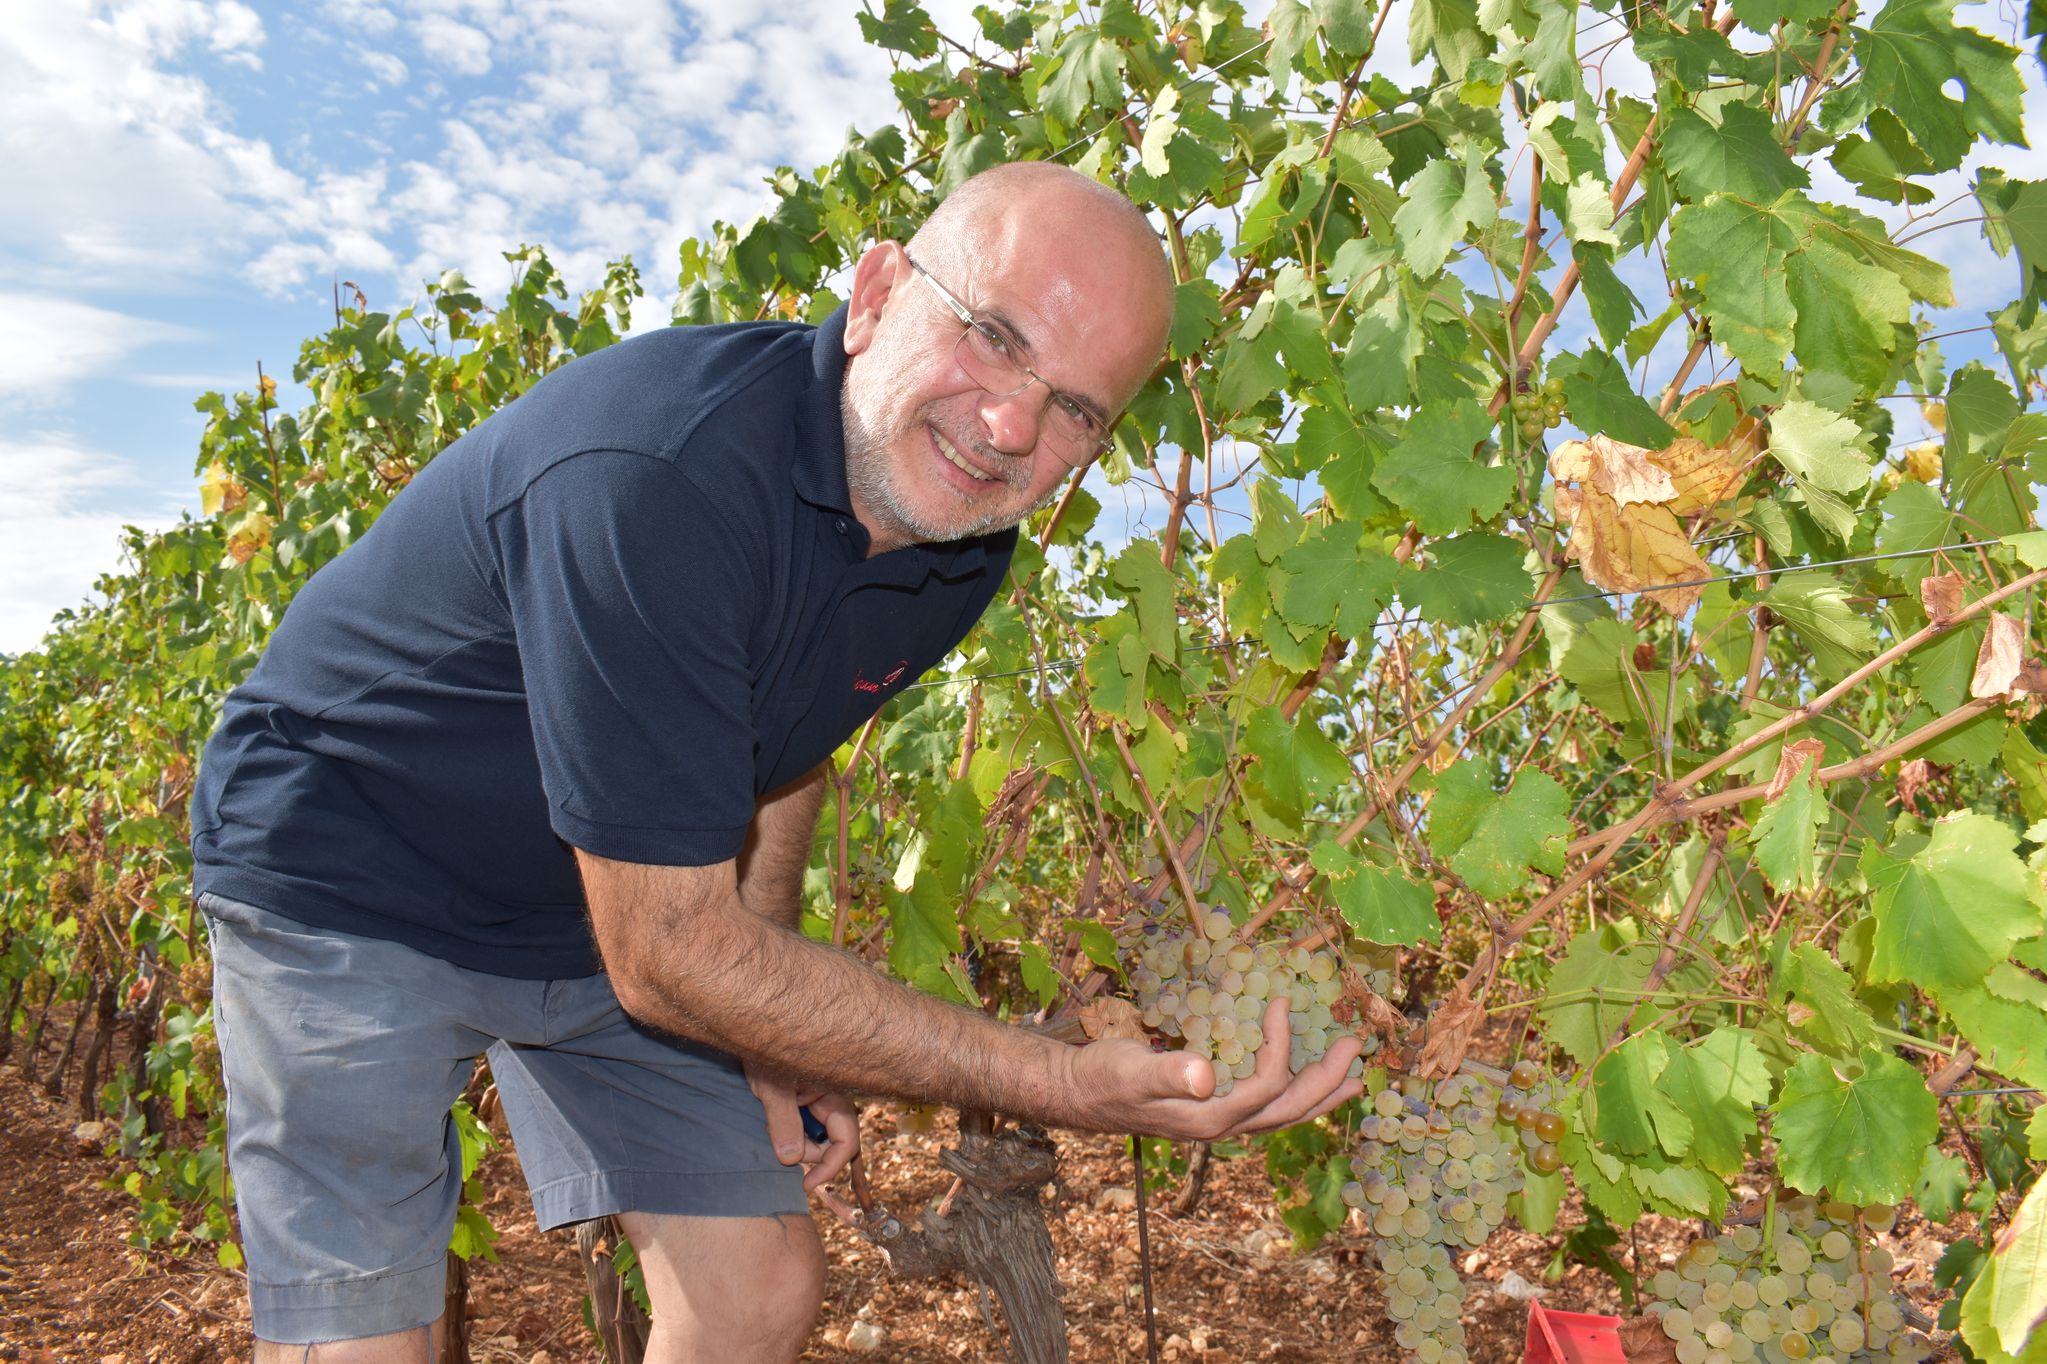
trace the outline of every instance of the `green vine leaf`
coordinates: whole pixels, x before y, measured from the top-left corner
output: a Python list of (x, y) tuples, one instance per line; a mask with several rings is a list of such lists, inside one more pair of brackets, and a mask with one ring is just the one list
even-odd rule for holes
[(1626, 1155), (1683, 1158), (1691, 1150), (1695, 1127), (1684, 1109), (1656, 1083), (1669, 1066), (1669, 1046), (1661, 1032), (1647, 1031), (1633, 1036), (1612, 1051), (1593, 1068), (1592, 1083), (1598, 1102), (1595, 1133), (1601, 1143)]
[(1866, 842), (1860, 866), (1872, 889), (1876, 934), (1869, 967), (1870, 980), (1909, 981), (1935, 990), (1980, 983), (1995, 964), (2005, 958), (2018, 940), (2041, 932), (2043, 914), (2030, 897), (2027, 871), (2015, 852), (2017, 833), (2001, 821), (1969, 812), (1937, 821), (1926, 846), (1907, 859), (1894, 857), (1874, 840)]
[(1731, 102), (1719, 106), (1717, 125), (1695, 109), (1680, 108), (1671, 116), (1663, 137), (1663, 160), (1686, 198), (1696, 201), (1723, 191), (1755, 203), (1776, 200), (1785, 190), (1807, 186), (1810, 176), (1784, 152), (1781, 137), (1769, 115), (1752, 105)]
[(1428, 835), (1430, 846), (1479, 895), (1496, 899), (1526, 886), (1530, 868), (1560, 874), (1571, 831), (1567, 793), (1552, 778), (1538, 771), (1523, 772), (1505, 796), (1494, 793), (1481, 763), (1469, 759), (1452, 765), (1438, 776), (1436, 792), (1431, 802)]
[(1360, 533), (1354, 525), (1340, 522), (1310, 529), (1299, 544), (1281, 556), (1278, 565), (1288, 576), (1277, 604), (1292, 627), (1325, 632), (1329, 627), (1344, 635), (1353, 637), (1368, 630), (1391, 601), (1396, 564), (1390, 556), (1366, 546), (1377, 538)]
[(1531, 597), (1533, 582), (1523, 563), (1525, 552), (1520, 543), (1492, 534), (1471, 533), (1432, 545), (1426, 565), (1403, 572), (1397, 579), (1398, 594), (1426, 619), (1447, 625), (1468, 626), (1509, 619), (1522, 613)]
[(1381, 459), (1371, 481), (1378, 490), (1409, 513), (1426, 535), (1448, 534), (1495, 517), (1513, 495), (1516, 480), (1510, 467), (1488, 467), (1474, 458), (1474, 449), (1488, 436), (1494, 424), (1482, 405), (1473, 400), (1430, 406), (1413, 417), (1393, 450)]
[(1751, 1033), (1738, 1027), (1722, 1027), (1687, 1045), (1668, 1049), (1668, 1063), (1655, 1081), (1657, 1088), (1691, 1123), (1691, 1154), (1708, 1170), (1723, 1177), (1732, 1177), (1744, 1167), (1747, 1158), (1746, 1143), (1758, 1130), (1757, 1107), (1768, 1101), (1771, 1085), (1770, 1071)]
[(1907, 1196), (1914, 1184), (1925, 1151), (1939, 1133), (1938, 1105), (1919, 1072), (1906, 1062), (1872, 1047), (1861, 1054), (1858, 1075), (1844, 1075), (1830, 1059), (1809, 1053), (1786, 1073), (1773, 1109), (1772, 1135), (1776, 1143), (1779, 1169), (1788, 1185), (1807, 1193), (1831, 1192), (1835, 1197), (1858, 1203), (1896, 1203)]
[(1255, 784), (1277, 808), (1296, 822), (1307, 809), (1328, 796), (1351, 777), (1351, 766), (1342, 751), (1306, 716), (1291, 722), (1275, 708), (1261, 708), (1252, 715), (1244, 735), (1245, 748), (1257, 759)]
[(1354, 933), (1365, 942), (1409, 946), (1441, 938), (1441, 926), (1432, 889), (1393, 870), (1366, 863), (1332, 840), (1322, 840), (1311, 851), (1311, 864), (1326, 876), (1340, 912)]
[(1489, 227), (1497, 217), (1496, 192), (1479, 147), (1468, 146), (1460, 160), (1445, 158), (1431, 161), (1408, 185), (1406, 202), (1394, 216), (1394, 225), (1406, 264), (1417, 276), (1428, 277), (1440, 270), (1469, 229)]

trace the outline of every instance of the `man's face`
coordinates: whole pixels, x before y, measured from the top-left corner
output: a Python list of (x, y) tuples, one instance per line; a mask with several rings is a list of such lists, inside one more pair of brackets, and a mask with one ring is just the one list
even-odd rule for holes
[[(959, 366), (955, 348), (964, 327), (934, 289), (917, 277), (901, 247), (885, 245), (874, 268), (889, 271), (886, 301), (870, 330), (848, 325), (849, 366), (843, 401), (849, 489), (877, 553), (909, 543), (950, 540), (1014, 525), (1052, 496), (1071, 469), (1047, 442), (1046, 387), (1035, 381), (1011, 396), (989, 394)], [(934, 276), (980, 318), (993, 321), (1026, 348), (1030, 367), (1061, 390), (1112, 415), (1148, 375), (1156, 354), (1156, 315), (1130, 281), (1134, 272), (1095, 260), (1070, 261), (997, 222), (965, 266), (932, 265)]]

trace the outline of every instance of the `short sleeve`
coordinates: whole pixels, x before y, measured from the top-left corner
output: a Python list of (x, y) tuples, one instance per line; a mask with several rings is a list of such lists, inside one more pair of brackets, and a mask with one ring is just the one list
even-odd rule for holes
[(608, 859), (667, 865), (712, 865), (737, 856), (753, 814), (754, 741), (748, 644), (759, 550), (746, 544), (683, 474), (665, 460), (628, 452), (594, 450), (552, 465), (491, 519), (492, 534), (514, 628), (551, 826), (568, 844)]

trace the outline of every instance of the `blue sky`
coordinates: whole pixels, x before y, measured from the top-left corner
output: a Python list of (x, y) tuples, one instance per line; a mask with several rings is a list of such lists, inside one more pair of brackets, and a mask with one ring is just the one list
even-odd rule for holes
[(54, 610), (81, 601), (95, 576), (114, 567), (120, 524), (162, 525), (198, 502), (192, 467), (202, 424), (190, 403), (205, 388), (254, 388), (256, 363), (287, 379), (299, 340), (326, 324), (335, 277), (358, 281), (377, 307), (408, 302), (421, 279), (457, 265), (487, 292), (508, 277), (501, 251), (527, 240), (546, 244), (573, 285), (594, 282), (605, 260), (631, 253), (651, 286), (640, 326), (666, 320), (679, 241), (721, 219), (744, 222), (767, 202), (760, 181), (780, 163), (809, 167), (829, 158), (850, 124), (872, 128), (893, 113), (885, 55), (864, 46), (847, 0), (781, 0), (771, 8), (693, 0), (330, 0), (307, 4), (245, 4), (237, 0), (41, 0), (11, 7), (0, 40), (0, 284), (0, 653), (31, 647)]
[[(501, 251), (526, 240), (546, 245), (574, 287), (594, 282), (605, 260), (631, 253), (649, 286), (639, 325), (666, 321), (679, 241), (721, 219), (743, 223), (768, 202), (760, 181), (779, 163), (809, 168), (835, 152), (849, 124), (871, 129), (892, 115), (886, 56), (861, 44), (853, 0), (783, 0), (771, 7), (693, 0), (355, 0), (251, 5), (240, 0), (36, 0), (12, 7), (0, 43), (0, 327), (0, 654), (33, 646), (54, 610), (83, 600), (97, 574), (114, 569), (119, 526), (165, 524), (198, 503), (193, 459), (202, 425), (190, 402), (203, 389), (253, 388), (256, 363), (287, 377), (299, 340), (328, 321), (333, 279), (355, 280), (379, 308), (408, 303), (422, 279), (457, 265), (487, 294), (507, 277)], [(1963, 304), (1943, 326), (1972, 326), (1988, 303), (2010, 297), (2015, 266), (1992, 258), (1973, 227), (1957, 227), (1915, 244), (1955, 266)], [(1975, 158), (2035, 179), (2047, 165), (2032, 151), (1995, 149)], [(2011, 42), (2015, 17), (1992, 6), (1964, 6), (1963, 19)], [(1388, 75), (1406, 79), (1403, 0), (1388, 21)], [(948, 32), (971, 33), (968, 0), (925, 0)], [(1609, 56), (1602, 77), (1630, 90), (1646, 85), (1628, 53)], [(1113, 514), (1152, 520), (1140, 492), (1101, 490)], [(2026, 57), (2029, 127), (2047, 128), (2037, 65)], [(1820, 163), (1814, 193), (1848, 201), (1853, 194)], [(1574, 309), (1559, 340), (1574, 346), (1586, 324)], [(1937, 184), (1942, 201), (1966, 188), (1965, 172)], [(1949, 358), (1983, 352), (1966, 342), (1947, 344)], [(1645, 274), (1637, 289), (1647, 300), (1662, 288)]]

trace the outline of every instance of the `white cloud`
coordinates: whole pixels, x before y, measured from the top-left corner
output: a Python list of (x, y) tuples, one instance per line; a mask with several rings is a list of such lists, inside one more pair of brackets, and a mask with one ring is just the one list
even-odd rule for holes
[(415, 23), (414, 30), (423, 54), (428, 58), (451, 68), (459, 74), (473, 77), (486, 74), (492, 69), (492, 46), (490, 36), (485, 32), (442, 15), (428, 14)]
[(373, 79), (383, 86), (397, 86), (405, 82), (410, 74), (407, 64), (395, 54), (362, 46), (351, 47), (351, 55), (368, 70)]
[(190, 43), (202, 41), (214, 53), (261, 68), (253, 53), (266, 39), (261, 17), (252, 9), (236, 0), (205, 3), (200, 0), (130, 0), (111, 7), (104, 25), (130, 44), (161, 55), (173, 55)]
[(82, 381), (114, 377), (107, 373), (132, 351), (159, 342), (191, 337), (185, 328), (134, 317), (57, 296), (0, 292), (0, 391), (0, 403), (43, 405), (55, 402), (65, 386)]
[(32, 649), (45, 633), (55, 612), (84, 602), (98, 576), (115, 568), (123, 526), (134, 524), (151, 530), (176, 521), (183, 493), (151, 486), (131, 464), (57, 436), (0, 441), (0, 654)]

